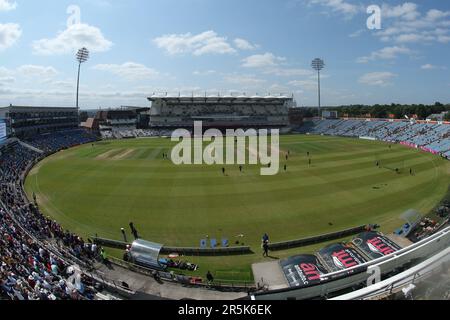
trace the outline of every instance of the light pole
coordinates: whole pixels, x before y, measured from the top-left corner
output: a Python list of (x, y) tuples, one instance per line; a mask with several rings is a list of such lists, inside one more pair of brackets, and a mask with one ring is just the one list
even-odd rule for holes
[(323, 60), (319, 58), (317, 58), (312, 61), (312, 68), (318, 72), (318, 110), (319, 114), (318, 115), (320, 119), (321, 117), (321, 113), (320, 115), (321, 109), (321, 87), (320, 76), (320, 72), (325, 66), (325, 64)]
[(78, 70), (77, 85), (76, 104), (77, 109), (79, 109), (79, 84), (80, 76), (81, 64), (85, 62), (89, 59), (89, 52), (87, 48), (83, 47), (84, 48), (79, 49), (76, 55), (76, 59), (79, 63)]

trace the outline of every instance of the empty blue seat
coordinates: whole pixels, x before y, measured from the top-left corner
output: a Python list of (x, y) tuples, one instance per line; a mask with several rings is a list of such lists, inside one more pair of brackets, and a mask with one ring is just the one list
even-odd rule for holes
[(229, 240), (225, 238), (223, 239), (222, 240), (222, 247), (224, 247), (224, 248), (229, 246)]

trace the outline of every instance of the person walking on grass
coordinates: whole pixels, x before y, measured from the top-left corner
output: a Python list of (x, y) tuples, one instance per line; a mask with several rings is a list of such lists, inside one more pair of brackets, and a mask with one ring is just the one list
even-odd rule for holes
[(213, 283), (214, 279), (214, 278), (211, 272), (209, 271), (208, 271), (206, 276), (207, 280), (207, 284), (210, 285)]
[(269, 242), (267, 241), (266, 240), (263, 244), (263, 257), (269, 257)]
[(129, 224), (131, 231), (131, 232), (133, 235), (135, 239), (136, 240), (140, 239), (139, 238), (137, 230), (135, 227), (133, 222), (130, 222)]

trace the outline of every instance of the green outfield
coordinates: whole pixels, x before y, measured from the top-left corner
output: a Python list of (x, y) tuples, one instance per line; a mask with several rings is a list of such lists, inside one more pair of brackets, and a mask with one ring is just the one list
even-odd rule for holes
[[(202, 272), (212, 269), (219, 278), (251, 279), (250, 263), (263, 260), (260, 245), (262, 236), (266, 231), (274, 242), (327, 233), (363, 224), (380, 223), (383, 232), (390, 232), (401, 226), (400, 214), (412, 208), (426, 214), (446, 195), (449, 183), (449, 162), (432, 155), (398, 145), (389, 146), (385, 143), (345, 138), (294, 135), (281, 137), (280, 148), (281, 154), (280, 173), (275, 176), (260, 176), (260, 166), (245, 166), (242, 174), (237, 166), (226, 166), (227, 176), (222, 175), (221, 166), (176, 166), (169, 160), (163, 160), (163, 153), (169, 153), (173, 144), (169, 139), (143, 139), (106, 142), (83, 146), (60, 152), (39, 163), (30, 173), (26, 181), (26, 191), (30, 196), (35, 193), (42, 211), (72, 231), (84, 236), (96, 235), (121, 240), (120, 227), (129, 231), (128, 224), (132, 220), (143, 238), (170, 246), (199, 246), (201, 238), (228, 238), (232, 246), (237, 241), (251, 246), (255, 254), (227, 257), (193, 257), (188, 259), (199, 264)], [(276, 252), (277, 258), (316, 250), (318, 246)], [(308, 164), (307, 151), (311, 153), (312, 165)], [(291, 156), (287, 162), (284, 157), (289, 151)], [(395, 173), (395, 168), (400, 168), (400, 174)], [(287, 173), (282, 167), (287, 163)], [(410, 175), (410, 167), (416, 175)], [(380, 168), (375, 165), (378, 160)]]

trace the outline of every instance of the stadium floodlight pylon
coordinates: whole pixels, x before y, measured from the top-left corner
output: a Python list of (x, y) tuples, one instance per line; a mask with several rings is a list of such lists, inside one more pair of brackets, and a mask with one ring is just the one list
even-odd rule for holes
[(83, 47), (84, 48), (79, 49), (76, 55), (76, 59), (79, 63), (78, 70), (77, 85), (76, 104), (77, 109), (79, 109), (79, 86), (80, 76), (81, 64), (85, 62), (89, 59), (89, 52), (87, 48)]
[(312, 68), (318, 72), (318, 115), (320, 119), (321, 117), (321, 87), (320, 76), (320, 72), (325, 66), (325, 64), (323, 60), (319, 58), (317, 58), (312, 61)]

